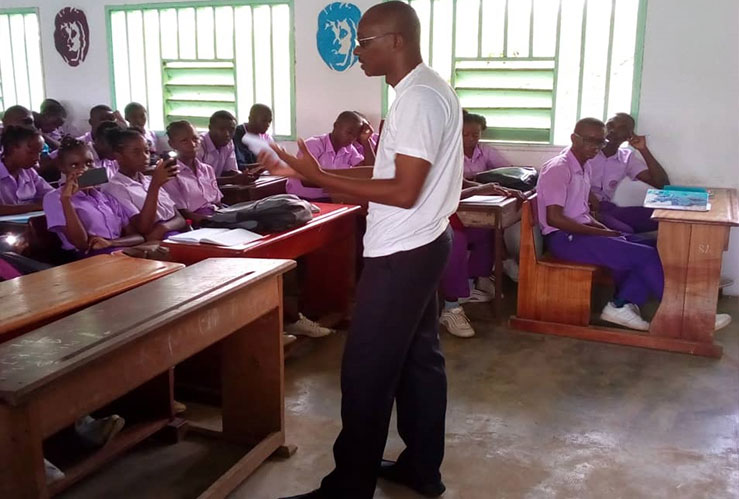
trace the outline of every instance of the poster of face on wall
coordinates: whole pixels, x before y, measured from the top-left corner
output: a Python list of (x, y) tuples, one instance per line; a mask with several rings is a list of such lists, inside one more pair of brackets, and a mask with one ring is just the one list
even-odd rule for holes
[(344, 2), (335, 2), (328, 5), (319, 13), (317, 23), (317, 47), (319, 54), (328, 67), (336, 71), (345, 71), (357, 62), (357, 58), (353, 53), (356, 44), (357, 26), (361, 17), (361, 12), (356, 5)]
[(90, 32), (88, 23), (84, 11), (70, 7), (65, 7), (56, 14), (54, 25), (55, 24), (54, 38), (56, 50), (67, 64), (72, 67), (76, 67), (85, 60), (89, 49), (89, 39)]

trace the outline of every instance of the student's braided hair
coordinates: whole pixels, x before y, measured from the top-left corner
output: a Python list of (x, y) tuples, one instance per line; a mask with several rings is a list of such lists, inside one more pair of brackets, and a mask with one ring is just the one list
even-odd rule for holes
[(114, 151), (119, 152), (131, 141), (143, 136), (143, 133), (136, 128), (128, 128), (124, 129), (119, 127), (111, 128), (104, 131), (105, 136)]
[(30, 139), (37, 136), (41, 138), (42, 134), (36, 128), (28, 126), (22, 126), (12, 125), (4, 128), (0, 140), (0, 146), (6, 155), (11, 151)]
[(67, 154), (73, 151), (76, 151), (82, 149), (87, 149), (87, 145), (82, 141), (70, 135), (64, 135), (61, 140), (60, 145), (58, 149), (58, 157), (60, 161), (63, 161)]

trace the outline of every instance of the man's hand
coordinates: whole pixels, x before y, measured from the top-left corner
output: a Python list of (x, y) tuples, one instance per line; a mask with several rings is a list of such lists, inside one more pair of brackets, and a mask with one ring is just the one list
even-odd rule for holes
[(647, 149), (646, 139), (644, 135), (633, 135), (629, 140), (629, 144), (637, 150), (641, 152)]
[(177, 175), (178, 171), (177, 164), (177, 160), (173, 158), (173, 159), (164, 160), (160, 159), (157, 163), (155, 168), (151, 176), (152, 183), (159, 187), (160, 187)]
[(108, 248), (112, 246), (112, 241), (98, 236), (91, 236), (88, 240), (88, 251), (98, 250)]
[(278, 145), (273, 143), (270, 146), (276, 154), (276, 158), (269, 153), (263, 152), (259, 154), (260, 163), (272, 173), (279, 175), (284, 175), (284, 173), (275, 173), (275, 171), (279, 171), (286, 166), (295, 173), (310, 181), (318, 177), (321, 172), (320, 165), (307, 148), (303, 140), (299, 138), (298, 143), (299, 150), (302, 155), (301, 157), (294, 156)]

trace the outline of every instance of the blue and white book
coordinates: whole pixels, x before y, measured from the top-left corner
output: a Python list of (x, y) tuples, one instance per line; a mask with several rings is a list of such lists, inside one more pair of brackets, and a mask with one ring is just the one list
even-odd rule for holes
[(693, 190), (663, 189), (648, 189), (643, 205), (648, 208), (693, 211), (710, 211), (709, 192), (705, 190), (701, 191)]

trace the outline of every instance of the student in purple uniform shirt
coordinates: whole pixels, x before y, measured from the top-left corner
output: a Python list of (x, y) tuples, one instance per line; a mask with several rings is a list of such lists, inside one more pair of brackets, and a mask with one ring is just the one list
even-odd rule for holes
[(150, 158), (148, 145), (144, 137), (132, 128), (115, 132), (110, 137), (115, 157), (120, 169), (101, 189), (114, 197), (129, 211), (141, 215), (133, 218), (137, 232), (144, 235), (147, 241), (164, 239), (167, 235), (185, 228), (185, 220), (179, 213), (170, 197), (161, 188), (177, 174), (176, 160), (160, 160), (151, 176), (146, 176), (142, 173), (148, 168)]
[(39, 113), (33, 113), (35, 127), (40, 130), (46, 143), (51, 151), (58, 149), (63, 135), (61, 130), (66, 120), (67, 114), (65, 108), (57, 101), (53, 99), (45, 99), (41, 104)]
[[(360, 136), (364, 134), (369, 134), (368, 142), (371, 147), (373, 152), (376, 152), (379, 139), (379, 134), (375, 132), (371, 124), (367, 118), (361, 113), (357, 111), (352, 111), (359, 116), (363, 123), (362, 133), (360, 131)], [(364, 146), (357, 139), (353, 144), (359, 153), (363, 156), (365, 156), (364, 151)], [(366, 167), (370, 165), (365, 164)]]
[(167, 128), (167, 134), (169, 138), (169, 144), (177, 153), (178, 174), (163, 187), (168, 194), (183, 217), (197, 223), (211, 216), (220, 205), (221, 195), (213, 168), (209, 165), (200, 161), (196, 156), (197, 150), (200, 143), (200, 138), (195, 129), (189, 122), (184, 120), (171, 123)]
[(485, 116), (469, 113), (466, 110), (463, 114), (463, 137), (464, 159), (464, 175), (466, 179), (473, 180), (478, 173), (499, 167), (508, 165), (507, 163), (497, 151), (491, 146), (479, 143), (482, 133), (487, 128)]
[[(542, 167), (537, 185), (538, 199), (538, 220), (547, 246), (554, 256), (560, 259), (602, 266), (611, 270), (616, 286), (615, 296), (603, 309), (600, 319), (633, 329), (648, 330), (650, 324), (642, 318), (639, 309), (649, 298), (661, 299), (664, 286), (664, 278), (661, 262), (653, 241), (631, 234), (626, 236), (605, 226), (590, 215), (588, 201), (591, 184), (591, 161), (605, 145), (605, 124), (594, 118), (584, 118), (578, 122), (571, 137), (572, 145)], [(716, 329), (723, 327), (732, 320), (725, 314), (716, 314)]]
[(201, 136), (201, 142), (196, 155), (197, 159), (213, 168), (219, 185), (228, 184), (249, 184), (257, 178), (263, 169), (259, 168), (240, 172), (237, 162), (233, 140), (237, 125), (236, 119), (229, 111), (221, 110), (214, 113), (209, 120), (209, 131)]
[(130, 102), (124, 109), (124, 117), (130, 127), (140, 128), (143, 130), (143, 134), (150, 147), (150, 153), (156, 153), (158, 148), (157, 147), (158, 139), (155, 132), (146, 128), (148, 117), (147, 110), (142, 104), (135, 102)]
[(32, 127), (18, 126), (10, 126), (4, 129), (0, 142), (1, 149), (0, 156), (0, 215), (10, 215), (40, 210), (43, 196), (54, 189), (46, 181), (39, 176), (36, 170), (44, 143), (41, 133)]
[(111, 134), (118, 133), (124, 129), (116, 122), (105, 121), (99, 124), (95, 131), (92, 146), (88, 146), (93, 157), (93, 167), (98, 168), (105, 168), (109, 179), (118, 172), (118, 165), (114, 157), (114, 153), (110, 139)]
[(94, 140), (94, 132), (102, 122), (117, 122), (120, 127), (127, 128), (127, 123), (122, 118), (118, 112), (114, 112), (108, 105), (101, 104), (93, 107), (90, 110), (88, 122), (90, 126), (90, 131), (77, 138), (92, 147)]
[[(305, 140), (306, 147), (323, 169), (340, 169), (374, 164), (374, 151), (368, 141), (372, 130), (365, 127), (361, 118), (355, 113), (351, 111), (344, 111), (339, 115), (334, 123), (332, 132), (323, 135), (315, 136)], [(331, 195), (322, 188), (306, 186), (300, 178), (289, 178), (286, 185), (287, 192), (310, 200), (329, 200)], [(366, 157), (360, 154), (352, 144), (356, 141), (363, 143), (368, 156)]]
[[(634, 134), (635, 120), (627, 113), (618, 113), (606, 122), (607, 144), (590, 162), (592, 170), (590, 203), (598, 219), (609, 228), (626, 233), (637, 233), (657, 230), (657, 222), (651, 219), (653, 210), (639, 206), (618, 207), (612, 200), (619, 184), (627, 177), (633, 180), (639, 180), (660, 189), (669, 183), (668, 174), (648, 149), (645, 137)], [(646, 162), (640, 160), (631, 148), (619, 148), (626, 141), (639, 152)]]
[(78, 187), (78, 177), (87, 170), (94, 167), (92, 155), (88, 147), (82, 142), (67, 135), (61, 142), (57, 161), (60, 169), (66, 175), (66, 181), (61, 187), (49, 193), (44, 197), (43, 204), (49, 230), (58, 234), (64, 249), (75, 250), (81, 254), (89, 255), (112, 251), (121, 247), (133, 246), (144, 242), (144, 237), (138, 233), (132, 221), (136, 214), (125, 207), (115, 198), (103, 192), (97, 187)]

